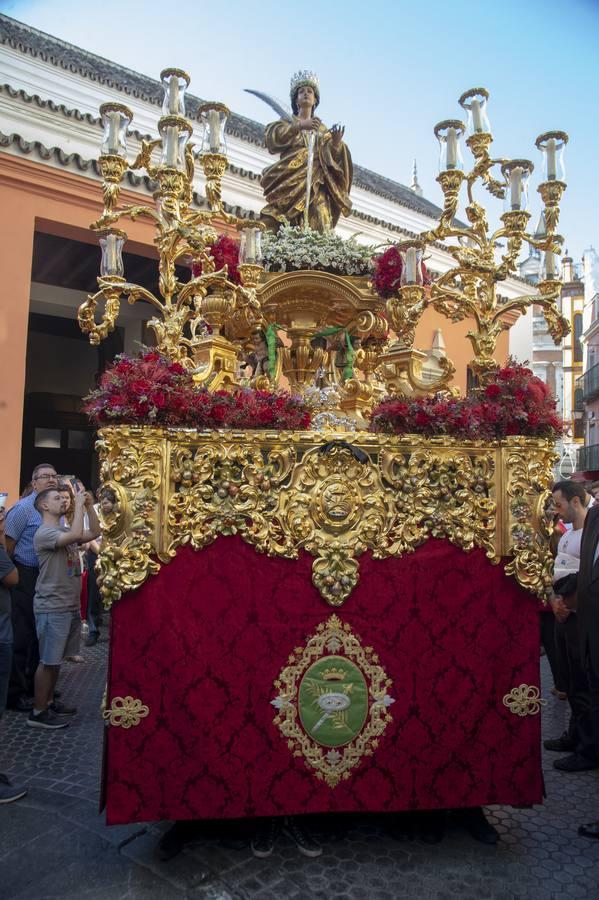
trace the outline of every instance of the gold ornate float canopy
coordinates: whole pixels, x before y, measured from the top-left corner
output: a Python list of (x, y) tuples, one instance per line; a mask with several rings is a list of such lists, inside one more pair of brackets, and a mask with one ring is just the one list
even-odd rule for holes
[(507, 570), (525, 588), (544, 598), (551, 584), (552, 559), (548, 551), (543, 510), (551, 482), (552, 444), (544, 440), (516, 437), (497, 443), (462, 442), (446, 438), (398, 437), (357, 433), (347, 445), (347, 434), (330, 432), (326, 442), (315, 432), (200, 432), (119, 426), (102, 429), (99, 446), (104, 484), (114, 489), (119, 504), (107, 523), (98, 574), (107, 607), (126, 591), (137, 587), (175, 556), (178, 547), (188, 544), (199, 550), (223, 535), (238, 534), (261, 553), (295, 559), (302, 550), (314, 557), (311, 579), (323, 598), (334, 607), (343, 604), (359, 581), (359, 557), (369, 549), (377, 560), (410, 552), (431, 537), (445, 538), (465, 550), (481, 547), (492, 562), (508, 559)]
[[(441, 149), (439, 182), (445, 199), (437, 227), (401, 244), (401, 283), (388, 301), (376, 295), (369, 282), (320, 272), (264, 273), (260, 245), (264, 224), (226, 212), (220, 186), (227, 166), (225, 128), (228, 111), (222, 103), (205, 103), (198, 112), (202, 130), (201, 149), (193, 150), (194, 124), (186, 118), (185, 93), (190, 78), (179, 69), (163, 70), (164, 99), (157, 140), (144, 141), (137, 157), (129, 164), (125, 137), (133, 114), (114, 102), (101, 107), (104, 134), (99, 165), (103, 180), (104, 209), (92, 228), (99, 233), (103, 254), (97, 292), (80, 307), (79, 323), (95, 345), (115, 327), (121, 300), (150, 302), (157, 313), (148, 324), (155, 333), (158, 349), (193, 372), (197, 382), (212, 389), (233, 388), (244, 381), (240, 369), (255, 338), (262, 339), (262, 361), (249, 382), (254, 387), (276, 387), (280, 376), (305, 398), (316, 388), (333, 399), (333, 405), (317, 423), (322, 432), (279, 433), (266, 431), (213, 433), (122, 426), (103, 429), (99, 442), (103, 482), (115, 488), (120, 503), (109, 522), (99, 562), (99, 580), (107, 604), (141, 584), (187, 542), (199, 550), (222, 534), (239, 534), (260, 552), (294, 559), (302, 549), (314, 557), (313, 582), (324, 599), (333, 606), (343, 604), (359, 580), (359, 556), (368, 550), (378, 559), (411, 551), (430, 536), (446, 538), (465, 550), (481, 547), (494, 562), (507, 558), (507, 568), (525, 588), (544, 597), (552, 577), (542, 511), (551, 482), (552, 444), (543, 440), (511, 438), (501, 443), (466, 443), (449, 438), (389, 437), (365, 433), (368, 409), (387, 392), (420, 395), (448, 388), (454, 369), (449, 359), (440, 362), (433, 380), (423, 379), (422, 354), (413, 347), (415, 329), (424, 310), (431, 305), (452, 321), (471, 320), (472, 366), (481, 377), (495, 367), (494, 350), (508, 314), (540, 304), (556, 342), (569, 330), (557, 306), (561, 288), (556, 261), (563, 240), (556, 232), (564, 185), (561, 158), (568, 137), (562, 132), (546, 132), (535, 141), (545, 164), (539, 190), (544, 208), (534, 232), (528, 232), (527, 188), (532, 162), (492, 157), (487, 91), (479, 87), (464, 93), (458, 103), (468, 115), (468, 125), (450, 118), (434, 127)], [(159, 259), (159, 296), (125, 279), (122, 221), (140, 216), (154, 221)], [(525, 242), (544, 254), (538, 291), (503, 303), (496, 285), (516, 273), (518, 256)], [(210, 250), (224, 224), (240, 231), (240, 286), (232, 281), (226, 266), (217, 271)], [(153, 205), (119, 206), (120, 185), (128, 168), (145, 171), (157, 187)], [(423, 283), (422, 257), (427, 243), (441, 241), (455, 264), (428, 288)], [(474, 191), (481, 188), (505, 202), (500, 228), (493, 232)], [(193, 190), (196, 158), (203, 168), (207, 200), (198, 202)], [(465, 172), (459, 142), (465, 132), (473, 168)], [(270, 359), (277, 331), (286, 334), (274, 365)], [(179, 267), (192, 265), (202, 272), (182, 282)], [(463, 188), (468, 226), (457, 222)], [(324, 338), (334, 332), (345, 336), (336, 349)], [(104, 305), (100, 322), (96, 321), (97, 305)], [(268, 366), (263, 353), (269, 335)], [(333, 141), (319, 130), (318, 140)], [(342, 443), (353, 430), (351, 446)]]

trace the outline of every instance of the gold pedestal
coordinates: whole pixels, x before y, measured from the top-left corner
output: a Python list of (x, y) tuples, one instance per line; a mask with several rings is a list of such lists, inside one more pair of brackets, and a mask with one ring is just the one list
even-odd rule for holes
[(425, 395), (428, 391), (424, 389), (424, 382), (419, 382), (422, 371), (422, 364), (426, 357), (425, 353), (396, 341), (382, 356), (381, 365), (381, 373), (389, 394), (420, 395)]
[(209, 386), (211, 390), (216, 390), (229, 388), (238, 383), (238, 352), (234, 344), (221, 335), (216, 334), (206, 338), (196, 345), (195, 354), (195, 360), (198, 369), (193, 373), (194, 381), (201, 385)]

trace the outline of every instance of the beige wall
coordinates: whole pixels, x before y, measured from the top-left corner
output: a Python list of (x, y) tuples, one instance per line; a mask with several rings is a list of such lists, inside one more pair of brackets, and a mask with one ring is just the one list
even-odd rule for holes
[[(46, 166), (0, 152), (0, 207), (3, 222), (0, 245), (0, 489), (9, 492), (9, 505), (18, 497), (24, 396), (33, 240), (35, 230), (44, 231), (92, 243), (96, 240), (88, 225), (100, 213), (101, 195), (99, 183), (63, 170)], [(131, 251), (153, 256), (152, 246), (153, 230), (149, 224), (139, 221), (127, 224)], [(139, 195), (123, 191), (124, 202), (139, 203)]]

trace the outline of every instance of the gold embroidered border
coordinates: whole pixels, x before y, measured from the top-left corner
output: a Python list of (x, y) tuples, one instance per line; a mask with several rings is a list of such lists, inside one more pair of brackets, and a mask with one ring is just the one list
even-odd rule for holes
[(221, 535), (238, 534), (262, 553), (294, 559), (302, 548), (314, 557), (313, 582), (327, 603), (339, 607), (359, 582), (359, 557), (368, 549), (377, 560), (413, 551), (430, 537), (445, 538), (465, 550), (482, 547), (491, 561), (508, 560), (507, 570), (530, 592), (545, 598), (551, 583), (551, 561), (543, 512), (552, 477), (553, 445), (547, 440), (516, 437), (493, 443), (415, 436), (303, 432), (198, 432), (182, 429), (117, 426), (102, 429), (99, 442), (103, 482), (115, 490), (119, 504), (106, 524), (105, 538), (97, 566), (98, 580), (107, 608), (127, 590), (135, 589), (175, 555), (178, 547), (187, 543), (199, 551)]

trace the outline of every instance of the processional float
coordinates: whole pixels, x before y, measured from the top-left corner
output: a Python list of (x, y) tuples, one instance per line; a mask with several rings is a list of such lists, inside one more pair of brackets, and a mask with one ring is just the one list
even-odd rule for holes
[[(162, 429), (145, 424), (116, 425), (100, 429), (101, 480), (118, 496), (117, 508), (107, 521), (96, 573), (106, 606), (112, 609), (112, 641), (106, 700), (105, 796), (109, 823), (166, 818), (236, 817), (333, 811), (426, 809), (498, 803), (527, 804), (541, 801), (538, 605), (552, 582), (544, 514), (555, 456), (551, 440), (517, 436), (492, 441), (368, 432), (368, 411), (387, 394), (421, 396), (450, 390), (454, 367), (443, 359), (435, 379), (423, 377), (422, 354), (413, 346), (416, 325), (428, 305), (454, 321), (471, 321), (472, 369), (482, 382), (495, 367), (494, 352), (507, 312), (541, 305), (556, 342), (568, 327), (558, 310), (559, 204), (564, 187), (561, 157), (568, 136), (554, 131), (537, 138), (546, 168), (539, 189), (545, 210), (533, 235), (528, 229), (527, 192), (532, 162), (493, 158), (486, 89), (468, 90), (459, 101), (469, 121), (445, 120), (434, 128), (441, 147), (442, 213), (436, 228), (401, 244), (401, 285), (386, 302), (373, 291), (368, 277), (344, 277), (320, 270), (264, 271), (261, 247), (266, 221), (229, 214), (222, 201), (227, 108), (216, 102), (197, 107), (203, 137), (199, 153), (191, 141), (195, 125), (185, 116), (188, 75), (172, 68), (163, 72), (164, 102), (156, 140), (143, 141), (135, 161), (127, 163), (126, 135), (133, 115), (120, 103), (103, 104), (104, 137), (100, 161), (105, 209), (95, 223), (103, 253), (97, 292), (80, 307), (79, 324), (95, 345), (115, 327), (121, 299), (147, 301), (156, 311), (149, 323), (159, 351), (191, 371), (199, 387), (234, 391), (242, 383), (267, 391), (282, 383), (316, 404), (310, 431)], [(296, 114), (269, 127), (271, 134), (291, 134), (296, 168), (308, 170), (308, 207), (295, 204), (299, 223), (305, 222), (326, 178), (312, 184), (314, 169), (331, 159), (346, 180), (336, 185), (340, 197), (350, 190), (351, 159), (333, 130), (301, 131)], [(141, 216), (155, 223), (160, 295), (125, 280), (122, 220)], [(501, 303), (496, 286), (513, 272), (524, 241), (543, 253), (543, 276), (534, 294)], [(127, 170), (146, 172), (155, 186), (154, 205), (120, 206), (120, 187)], [(223, 229), (240, 233), (239, 285), (225, 268), (217, 270), (210, 249)], [(429, 286), (423, 284), (422, 253), (432, 241), (442, 242), (456, 263)], [(481, 187), (506, 203), (499, 228), (493, 232), (474, 190)], [(338, 366), (325, 334), (343, 334), (353, 366)], [(249, 371), (242, 366), (257, 338), (270, 353), (267, 365)], [(318, 82), (311, 73), (299, 73), (292, 82), (292, 103), (306, 83), (319, 101)], [(193, 194), (195, 160), (204, 171), (206, 202)], [(463, 133), (474, 161), (469, 172), (463, 170), (460, 143)], [(455, 218), (465, 188), (467, 226)], [(179, 265), (200, 273), (182, 282)]]

